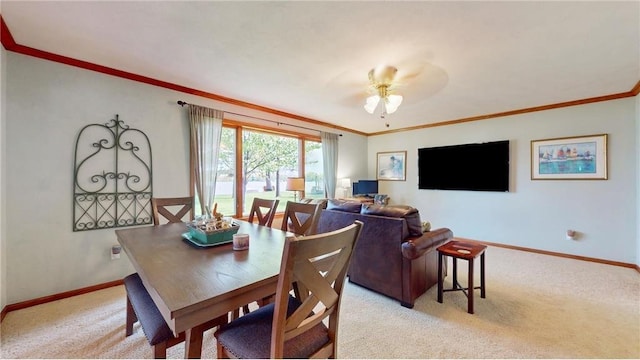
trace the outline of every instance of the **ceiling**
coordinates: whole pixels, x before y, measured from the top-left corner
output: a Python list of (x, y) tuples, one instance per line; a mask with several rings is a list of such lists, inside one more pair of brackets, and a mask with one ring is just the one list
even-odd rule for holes
[[(5, 1), (0, 2), (1, 15), (17, 44), (191, 88), (369, 134), (607, 95), (630, 92), (640, 79), (640, 2), (483, 2), (390, 2), (353, 1), (349, 2), (294, 2), (282, 1), (266, 2), (139, 1), (133, 2)], [(398, 67), (398, 92), (405, 100), (396, 112), (380, 119), (380, 109), (372, 115), (364, 111), (369, 70), (380, 63)]]

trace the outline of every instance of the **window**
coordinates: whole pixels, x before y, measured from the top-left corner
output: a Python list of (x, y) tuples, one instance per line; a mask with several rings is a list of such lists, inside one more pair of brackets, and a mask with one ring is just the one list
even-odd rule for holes
[(250, 130), (243, 130), (242, 143), (242, 158), (243, 184), (242, 184), (244, 203), (242, 207), (242, 215), (248, 215), (254, 197), (270, 199), (281, 199), (278, 210), (283, 212), (287, 200), (293, 200), (293, 194), (285, 190), (286, 177), (298, 176), (299, 140), (292, 137)]
[(325, 198), (325, 189), (323, 175), (322, 143), (313, 141), (304, 141), (305, 149), (305, 170), (304, 174), (305, 180), (305, 196), (309, 198)]
[(225, 124), (222, 131), (216, 185), (215, 201), (218, 205), (218, 211), (226, 216), (241, 217), (248, 215), (254, 198), (279, 199), (278, 213), (284, 211), (287, 201), (294, 201), (294, 192), (286, 190), (286, 177), (297, 177), (304, 173), (305, 181), (305, 192), (298, 195), (298, 199), (303, 196), (317, 198), (325, 197), (324, 192), (322, 154), (322, 143), (315, 138), (295, 133), (274, 132), (270, 129), (255, 129), (229, 122)]
[[(216, 181), (215, 202), (218, 206), (217, 211), (226, 216), (233, 216), (236, 212), (236, 188), (235, 184), (236, 172), (236, 128), (223, 127), (221, 135), (220, 148)], [(196, 216), (201, 215), (200, 206), (197, 204), (194, 208), (194, 213)], [(199, 204), (198, 194), (194, 186), (194, 195), (195, 203)]]
[(216, 186), (215, 199), (218, 204), (218, 212), (227, 215), (235, 214), (236, 202), (236, 188), (235, 184), (236, 172), (236, 128), (223, 127), (221, 137), (218, 165), (218, 171), (216, 177)]

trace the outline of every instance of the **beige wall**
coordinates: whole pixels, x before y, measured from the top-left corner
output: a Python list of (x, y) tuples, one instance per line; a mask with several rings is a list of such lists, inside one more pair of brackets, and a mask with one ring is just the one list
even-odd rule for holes
[[(499, 118), (379, 136), (369, 137), (369, 169), (371, 177), (375, 175), (375, 152), (407, 150), (407, 182), (381, 182), (380, 191), (389, 194), (394, 202), (411, 204), (419, 208), (422, 219), (430, 221), (433, 227), (450, 227), (455, 236), (473, 239), (628, 263), (638, 263), (638, 156), (636, 121), (636, 98), (621, 99)], [(492, 141), (510, 140), (510, 193), (463, 191), (417, 190), (417, 148)], [(531, 180), (530, 167), (530, 140), (608, 133), (608, 180)], [(566, 229), (573, 229), (581, 233), (577, 240), (566, 240), (565, 235)]]
[[(6, 235), (7, 270), (3, 290), (6, 286), (6, 302), (10, 304), (120, 279), (134, 270), (126, 258), (114, 261), (110, 260), (110, 247), (117, 243), (113, 229), (78, 232), (72, 232), (72, 204), (73, 146), (78, 133), (84, 125), (106, 122), (117, 114), (127, 124), (145, 132), (151, 143), (153, 154), (153, 190), (155, 196), (180, 196), (189, 193), (188, 160), (188, 126), (186, 110), (175, 104), (177, 100), (254, 116), (268, 117), (268, 115), (210, 100), (140, 83), (14, 53), (6, 52), (6, 100), (2, 109), (6, 112), (6, 128), (3, 132), (6, 150), (6, 161), (3, 165), (3, 175), (6, 169), (6, 191), (2, 196), (9, 209), (3, 229)], [(340, 142), (339, 172), (349, 169), (349, 175), (366, 175), (366, 137), (343, 132)]]
[[(338, 164), (337, 179), (348, 178), (353, 182), (362, 179), (368, 179), (368, 165), (366, 160), (367, 148), (367, 138), (362, 136), (352, 134), (344, 132), (339, 141), (339, 150), (340, 154)], [(336, 187), (336, 192), (335, 197), (339, 198), (344, 196), (345, 190)], [(346, 190), (351, 193), (351, 188)]]
[[(380, 191), (390, 194), (394, 203), (415, 204), (425, 220), (430, 220), (434, 226), (450, 226), (458, 236), (612, 260), (637, 263), (640, 256), (639, 193), (640, 104), (637, 98), (612, 101), (476, 122), (366, 138), (348, 133), (341, 136), (338, 176), (352, 179), (375, 178), (375, 156), (378, 151), (408, 150), (407, 182), (381, 182)], [(154, 153), (154, 191), (157, 196), (176, 196), (188, 192), (186, 143), (188, 138), (185, 111), (174, 103), (179, 99), (207, 106), (253, 115), (259, 114), (198, 97), (9, 52), (2, 50), (2, 126), (0, 130), (0, 183), (2, 264), (1, 268), (2, 306), (118, 279), (133, 271), (127, 260), (110, 261), (109, 248), (116, 242), (112, 229), (75, 233), (71, 231), (71, 204), (73, 143), (80, 128), (86, 124), (104, 122), (118, 114), (125, 122), (146, 132), (150, 139)], [(512, 141), (512, 192), (502, 194), (417, 190), (416, 153), (420, 146), (508, 139)], [(596, 133), (610, 133), (609, 161), (610, 179), (606, 181), (530, 181), (529, 176), (529, 141), (533, 139)], [(585, 234), (578, 242), (568, 242), (562, 234), (569, 226)]]

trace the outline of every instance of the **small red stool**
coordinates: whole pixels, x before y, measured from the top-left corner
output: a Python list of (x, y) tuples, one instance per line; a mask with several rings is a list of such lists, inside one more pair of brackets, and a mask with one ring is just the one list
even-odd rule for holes
[[(437, 248), (438, 254), (438, 302), (443, 304), (443, 292), (450, 291), (462, 291), (468, 297), (468, 313), (474, 314), (474, 289), (481, 289), (481, 298), (486, 298), (485, 287), (485, 251), (487, 246), (473, 243), (458, 241), (451, 241)], [(443, 263), (446, 255), (453, 258), (453, 285), (451, 289), (443, 289)], [(463, 289), (457, 280), (457, 259), (468, 260), (468, 287)], [(473, 287), (474, 275), (474, 259), (480, 255), (480, 287)]]

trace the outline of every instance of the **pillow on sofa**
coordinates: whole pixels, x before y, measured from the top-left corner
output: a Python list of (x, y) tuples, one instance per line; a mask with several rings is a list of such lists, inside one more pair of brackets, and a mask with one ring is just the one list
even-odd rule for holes
[(422, 236), (422, 225), (419, 213), (416, 208), (406, 205), (396, 205), (384, 206), (372, 204), (366, 204), (362, 205), (361, 214), (368, 215), (375, 215), (391, 217), (404, 218), (407, 223), (409, 234), (412, 236)]
[(362, 203), (355, 201), (349, 201), (334, 199), (328, 199), (326, 210), (332, 210), (348, 212), (353, 213), (360, 213), (361, 211)]
[(376, 194), (374, 197), (374, 204), (379, 205), (388, 205), (390, 199), (388, 195), (384, 194)]

